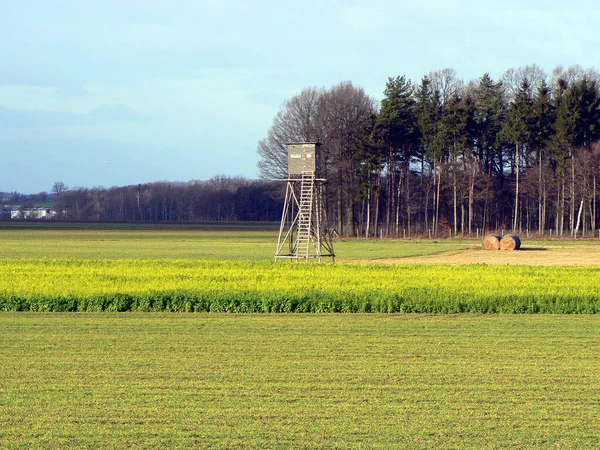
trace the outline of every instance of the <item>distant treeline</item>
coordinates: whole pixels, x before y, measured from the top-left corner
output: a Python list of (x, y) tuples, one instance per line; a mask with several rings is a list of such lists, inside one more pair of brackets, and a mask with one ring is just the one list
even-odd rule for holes
[(258, 145), (260, 176), (266, 179), (283, 177), (287, 171), (286, 142), (318, 142), (322, 144), (324, 175), (328, 180), (328, 215), (341, 235), (401, 235), (404, 231), (437, 235), (476, 234), (476, 229), (550, 232), (574, 236), (597, 234), (600, 217), (598, 206), (600, 170), (600, 75), (593, 69), (555, 67), (550, 77), (536, 65), (507, 70), (497, 81), (487, 74), (465, 83), (452, 68), (431, 72), (415, 84), (404, 76), (389, 77), (385, 87), (383, 100), (378, 102), (348, 80), (328, 89), (308, 87), (282, 104), (266, 136)]
[(53, 208), (56, 212), (55, 219), (81, 221), (131, 221), (135, 222), (158, 221), (190, 222), (197, 221), (275, 221), (280, 219), (283, 206), (281, 195), (282, 183), (259, 181), (235, 177), (217, 176), (208, 181), (199, 181), (187, 183), (177, 183), (159, 182), (121, 187), (103, 188), (80, 188), (68, 189), (60, 183), (56, 183), (53, 195), (56, 200)]

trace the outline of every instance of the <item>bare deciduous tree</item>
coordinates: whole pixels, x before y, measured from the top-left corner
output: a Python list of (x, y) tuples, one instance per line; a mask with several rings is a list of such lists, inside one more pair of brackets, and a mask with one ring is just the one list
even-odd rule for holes
[(544, 70), (535, 64), (532, 65), (522, 66), (516, 69), (510, 68), (502, 75), (501, 79), (504, 90), (505, 98), (507, 102), (511, 102), (515, 99), (520, 88), (526, 79), (529, 85), (527, 93), (531, 98), (545, 80), (546, 81), (547, 76)]
[(377, 102), (365, 93), (364, 89), (355, 86), (349, 81), (345, 81), (327, 90), (314, 88), (305, 89), (284, 103), (278, 112), (265, 138), (258, 143), (260, 177), (264, 179), (279, 179), (287, 176), (287, 151), (286, 144), (290, 142), (320, 142), (322, 146), (322, 165), (329, 182), (330, 193), (335, 192), (336, 205), (331, 209), (339, 226), (339, 233), (353, 234), (353, 207), (355, 183), (354, 153), (358, 144), (358, 130), (377, 109)]
[(596, 82), (596, 84), (600, 84), (600, 72), (593, 68), (584, 69), (578, 64), (570, 66), (566, 69), (561, 65), (556, 66), (553, 70), (550, 79), (550, 84), (552, 91), (554, 97), (558, 96), (567, 88), (573, 84), (580, 81), (585, 78), (587, 80)]
[(53, 194), (60, 197), (64, 192), (68, 191), (68, 187), (66, 186), (64, 182), (60, 181), (53, 183), (52, 191), (52, 195)]
[(434, 71), (429, 73), (428, 77), (431, 83), (431, 87), (433, 91), (437, 91), (439, 93), (441, 106), (445, 107), (453, 96), (462, 96), (464, 88), (464, 81), (460, 78), (455, 70), (451, 68), (445, 68), (445, 69)]
[(275, 117), (266, 137), (259, 142), (257, 151), (260, 158), (258, 165), (261, 179), (279, 179), (285, 177), (287, 170), (287, 153), (286, 144), (290, 142), (301, 142), (318, 141), (322, 139), (321, 130), (317, 123), (317, 118), (319, 102), (324, 90), (315, 88), (306, 88), (283, 104)]
[(324, 131), (322, 135), (323, 151), (323, 160), (330, 186), (335, 192), (335, 206), (333, 210), (339, 233), (346, 235), (353, 235), (355, 231), (354, 221), (355, 217), (354, 210), (357, 185), (356, 178), (356, 159), (355, 154), (359, 144), (359, 130), (377, 110), (376, 100), (366, 94), (363, 88), (354, 86), (350, 81), (344, 81), (324, 92), (321, 98), (319, 110), (319, 124)]

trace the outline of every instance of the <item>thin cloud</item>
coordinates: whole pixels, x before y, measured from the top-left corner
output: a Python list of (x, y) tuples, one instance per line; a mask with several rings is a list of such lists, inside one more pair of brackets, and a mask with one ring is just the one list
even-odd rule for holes
[(36, 128), (70, 126), (79, 126), (105, 124), (121, 122), (132, 122), (136, 123), (142, 121), (142, 116), (134, 110), (124, 105), (102, 105), (92, 111), (85, 113), (81, 113), (16, 109), (5, 108), (0, 106), (0, 128)]
[(85, 95), (89, 92), (80, 84), (76, 83), (72, 83), (68, 84), (64, 84), (58, 87), (54, 95), (58, 97), (80, 97)]
[(281, 105), (284, 99), (278, 94), (274, 92), (268, 91), (256, 91), (247, 96), (247, 100), (252, 103), (272, 107), (277, 107)]

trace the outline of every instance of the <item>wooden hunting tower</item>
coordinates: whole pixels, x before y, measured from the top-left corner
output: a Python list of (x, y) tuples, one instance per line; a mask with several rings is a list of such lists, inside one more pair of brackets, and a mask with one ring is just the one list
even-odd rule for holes
[(321, 161), (320, 144), (315, 142), (288, 143), (288, 178), (282, 180), (287, 182), (286, 193), (275, 259), (309, 260), (313, 258), (321, 262), (322, 257), (330, 257), (335, 259), (330, 231), (327, 222), (326, 213), (324, 184), (326, 180), (321, 177)]

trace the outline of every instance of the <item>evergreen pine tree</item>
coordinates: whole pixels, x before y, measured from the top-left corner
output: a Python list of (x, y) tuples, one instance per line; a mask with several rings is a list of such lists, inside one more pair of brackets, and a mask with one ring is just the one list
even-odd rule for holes
[(398, 229), (399, 205), (398, 203), (400, 185), (399, 178), (403, 167), (407, 170), (414, 151), (418, 136), (418, 129), (415, 116), (415, 103), (411, 83), (403, 76), (398, 76), (394, 78), (389, 77), (384, 92), (385, 97), (381, 103), (381, 108), (376, 121), (377, 132), (386, 144), (388, 149), (386, 190), (387, 194), (386, 227), (386, 234), (391, 234), (394, 216), (396, 219), (396, 233)]

